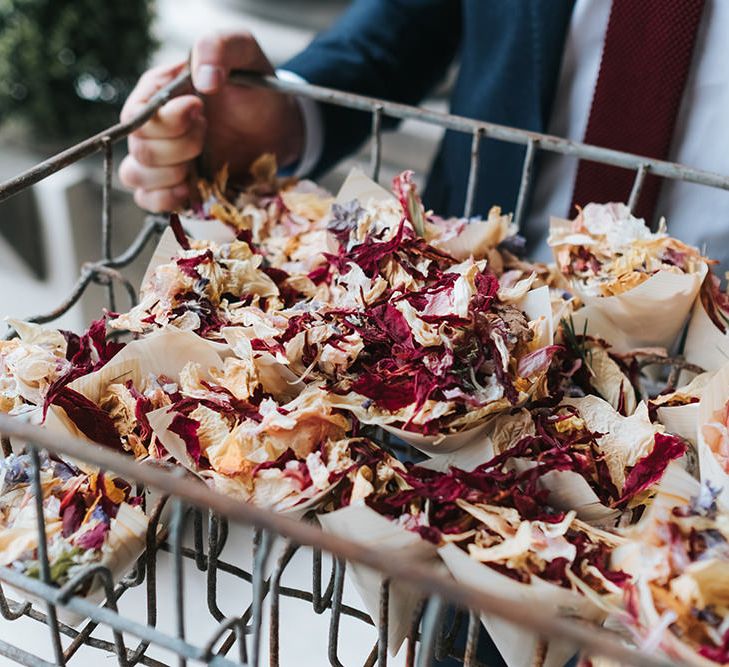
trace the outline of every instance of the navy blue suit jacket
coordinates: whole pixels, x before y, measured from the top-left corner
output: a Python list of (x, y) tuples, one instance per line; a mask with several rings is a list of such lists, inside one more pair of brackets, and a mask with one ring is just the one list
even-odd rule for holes
[[(549, 121), (567, 29), (575, 0), (356, 0), (333, 27), (316, 38), (308, 48), (284, 66), (310, 82), (415, 105), (442, 79), (450, 63), (457, 58), (461, 66), (451, 100), (452, 113), (536, 131), (545, 131)], [(448, 131), (433, 164), (424, 196), (425, 204), (441, 214), (462, 214), (469, 166), (471, 136)], [(525, 148), (492, 140), (484, 141), (480, 155), (480, 177), (473, 211), (484, 213), (496, 203), (510, 211), (515, 207)], [(371, 120), (369, 114), (323, 104), (325, 136), (323, 154), (315, 171), (317, 175), (357, 148), (369, 136)]]

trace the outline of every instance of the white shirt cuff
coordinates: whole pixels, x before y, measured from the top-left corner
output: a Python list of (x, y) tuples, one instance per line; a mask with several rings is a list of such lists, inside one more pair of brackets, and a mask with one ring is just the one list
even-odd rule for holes
[[(317, 102), (309, 98), (297, 96), (296, 98), (302, 115), (304, 127), (304, 139), (302, 153), (292, 175), (299, 178), (307, 176), (313, 169), (320, 159), (323, 147), (323, 125), (321, 111)], [(292, 82), (306, 83), (306, 80), (297, 74), (288, 70), (278, 69), (275, 74), (280, 80)]]

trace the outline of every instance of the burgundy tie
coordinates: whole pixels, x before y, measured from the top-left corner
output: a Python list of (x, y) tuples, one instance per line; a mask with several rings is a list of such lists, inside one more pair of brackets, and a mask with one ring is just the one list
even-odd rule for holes
[[(598, 77), (584, 139), (586, 143), (660, 159), (667, 158), (677, 115), (690, 64), (704, 0), (613, 0)], [(635, 178), (635, 171), (583, 160), (579, 164), (572, 201), (571, 215), (575, 205), (584, 206), (590, 202), (627, 201)], [(648, 175), (634, 213), (651, 223), (661, 183), (658, 177)]]

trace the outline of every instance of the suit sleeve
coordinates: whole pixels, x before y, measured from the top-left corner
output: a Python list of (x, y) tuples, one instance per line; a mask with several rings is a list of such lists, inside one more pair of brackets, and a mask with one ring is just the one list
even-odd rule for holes
[[(457, 51), (461, 35), (461, 4), (459, 0), (355, 0), (333, 27), (321, 34), (301, 53), (281, 67), (296, 73), (311, 83), (415, 105), (441, 80)], [(371, 114), (323, 103), (321, 107), (324, 132), (324, 142), (321, 156), (313, 171), (314, 176), (320, 174), (360, 146), (369, 135), (371, 124)], [(384, 119), (382, 124), (390, 128), (396, 124), (392, 119)]]

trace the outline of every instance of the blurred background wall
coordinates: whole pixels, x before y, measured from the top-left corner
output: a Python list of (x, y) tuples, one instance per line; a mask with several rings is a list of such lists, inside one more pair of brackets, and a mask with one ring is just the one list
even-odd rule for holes
[[(346, 7), (347, 0), (127, 0), (123, 4), (102, 0), (3, 0), (0, 4), (0, 179), (7, 179), (36, 162), (115, 121), (122, 102), (144, 66), (184, 60), (195, 38), (209, 31), (239, 27), (254, 33), (275, 66), (305, 47), (315, 33), (329, 26)], [(0, 205), (0, 315), (22, 317), (49, 311), (71, 290), (81, 264), (100, 257), (101, 157), (93, 156)], [(428, 167), (441, 131), (409, 121), (383, 141), (382, 183), (387, 183), (396, 172), (408, 167), (422, 175)], [(115, 180), (112, 205), (114, 252), (124, 250), (139, 229), (145, 215)], [(94, 285), (76, 308), (60, 321), (60, 326), (78, 330), (98, 315), (103, 303), (103, 289)], [(368, 162), (367, 146), (360, 154), (340, 165), (323, 179), (323, 184), (335, 191), (352, 164)], [(140, 279), (149, 257), (147, 252), (125, 273), (136, 283)], [(426, 104), (445, 110), (442, 89)], [(117, 144), (113, 153), (117, 165), (125, 153), (126, 145)], [(124, 294), (119, 294), (117, 308), (125, 309)]]

